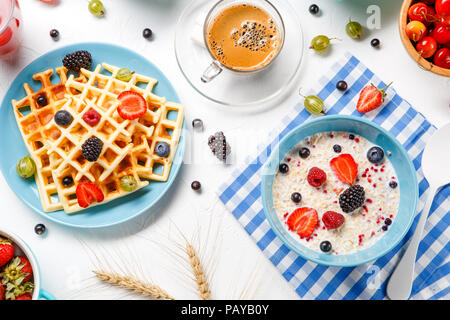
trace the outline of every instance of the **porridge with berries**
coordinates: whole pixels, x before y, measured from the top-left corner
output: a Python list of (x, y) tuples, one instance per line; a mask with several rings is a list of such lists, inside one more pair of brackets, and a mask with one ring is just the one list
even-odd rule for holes
[(347, 254), (354, 253), (371, 246), (385, 234), (397, 214), (400, 199), (398, 181), (393, 167), (389, 160), (389, 150), (384, 150), (358, 135), (344, 132), (326, 132), (313, 135), (303, 140), (285, 156), (274, 179), (273, 190), (274, 209), (285, 227), (300, 243), (316, 251), (336, 254)]

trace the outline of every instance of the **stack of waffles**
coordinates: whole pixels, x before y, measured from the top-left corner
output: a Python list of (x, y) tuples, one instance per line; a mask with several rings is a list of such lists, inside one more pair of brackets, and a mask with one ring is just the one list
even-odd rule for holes
[[(81, 69), (79, 76), (68, 75), (67, 69), (63, 67), (56, 69), (60, 82), (54, 85), (51, 81), (53, 73), (52, 69), (34, 75), (33, 79), (41, 83), (42, 88), (35, 93), (28, 84), (24, 84), (26, 96), (19, 101), (12, 100), (16, 121), (30, 155), (36, 165), (35, 178), (44, 211), (49, 212), (63, 209), (67, 213), (74, 213), (84, 209), (78, 203), (76, 192), (77, 184), (84, 182), (93, 183), (101, 189), (104, 195), (104, 201), (91, 205), (99, 205), (130, 194), (121, 188), (120, 181), (123, 176), (132, 176), (136, 181), (134, 192), (148, 185), (150, 181), (167, 181), (177, 149), (184, 118), (184, 107), (151, 93), (158, 80), (134, 72), (131, 81), (125, 82), (117, 79), (118, 67), (102, 63), (92, 71)], [(124, 91), (133, 91), (142, 95), (147, 103), (146, 113), (140, 118), (133, 120), (124, 120), (117, 111), (119, 104), (118, 95)], [(82, 155), (82, 144), (91, 137), (98, 137), (103, 143), (102, 151), (96, 162), (89, 162)], [(73, 117), (71, 124), (66, 127), (58, 125), (53, 118), (58, 110), (68, 111)], [(83, 113), (94, 109), (100, 116), (100, 121), (94, 125), (87, 124), (83, 119)], [(155, 151), (155, 146), (160, 142), (168, 143), (171, 152), (165, 157), (160, 157)], [(69, 185), (62, 182), (67, 177), (74, 181)], [(38, 103), (38, 98), (44, 96), (45, 105)]]

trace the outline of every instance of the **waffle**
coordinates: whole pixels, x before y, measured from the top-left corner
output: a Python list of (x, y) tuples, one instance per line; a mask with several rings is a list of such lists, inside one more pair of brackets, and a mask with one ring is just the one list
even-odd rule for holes
[[(66, 213), (73, 213), (85, 209), (79, 206), (76, 194), (76, 186), (81, 182), (90, 182), (96, 184), (103, 192), (105, 199), (100, 203), (96, 203), (91, 206), (105, 203), (129, 194), (120, 187), (120, 180), (123, 176), (130, 175), (134, 177), (137, 183), (136, 191), (148, 185), (148, 181), (142, 181), (138, 176), (136, 166), (132, 160), (130, 151), (134, 148), (131, 142), (130, 128), (135, 127), (134, 120), (123, 120), (117, 113), (118, 101), (109, 103), (105, 105), (99, 104), (96, 97), (89, 99), (82, 99), (79, 95), (75, 96), (67, 95), (67, 102), (60, 108), (69, 112), (73, 117), (72, 123), (66, 127), (58, 126), (53, 119), (45, 126), (45, 130), (51, 167), (59, 198)], [(96, 162), (89, 162), (82, 156), (82, 144), (91, 137), (98, 137), (103, 143), (102, 152)], [(102, 116), (100, 120), (94, 127), (88, 124), (81, 118), (87, 110), (94, 110)], [(62, 182), (63, 178), (68, 176), (72, 177), (74, 184), (68, 187), (64, 186)], [(153, 132), (153, 127), (148, 131)]]
[[(30, 156), (36, 164), (36, 171), (35, 178), (44, 211), (50, 212), (62, 209), (62, 204), (56, 196), (57, 190), (53, 177), (48, 156), (48, 146), (44, 137), (44, 126), (52, 120), (54, 115), (66, 101), (65, 95), (70, 93), (66, 88), (65, 84), (67, 80), (67, 69), (63, 67), (56, 69), (60, 82), (56, 84), (52, 84), (51, 79), (53, 72), (52, 68), (47, 70), (33, 75), (33, 79), (41, 83), (41, 89), (35, 92), (31, 88), (27, 82), (24, 85), (26, 96), (19, 101), (12, 100), (13, 109), (16, 121)], [(45, 96), (48, 103), (45, 107), (38, 106), (37, 100), (41, 96)], [(76, 81), (82, 81), (82, 78), (72, 78)]]
[[(72, 75), (65, 85), (72, 90), (77, 90), (81, 99), (97, 99), (97, 105), (106, 105), (116, 102), (118, 96), (121, 92), (130, 90), (140, 93), (148, 103), (148, 109), (145, 115), (134, 122), (134, 125), (128, 128), (132, 138), (133, 147), (131, 151), (133, 164), (137, 166), (137, 173), (141, 178), (158, 181), (167, 181), (180, 138), (184, 115), (184, 109), (182, 105), (171, 102), (152, 93), (154, 87), (157, 83), (157, 80), (137, 73), (133, 73), (131, 80), (127, 82), (116, 79), (117, 74), (120, 68), (104, 63), (97, 66), (93, 72), (82, 68), (81, 73), (88, 81), (79, 83)], [(170, 155), (164, 158), (160, 157), (154, 152), (156, 144), (164, 141), (170, 145)], [(155, 127), (151, 132), (149, 127)]]

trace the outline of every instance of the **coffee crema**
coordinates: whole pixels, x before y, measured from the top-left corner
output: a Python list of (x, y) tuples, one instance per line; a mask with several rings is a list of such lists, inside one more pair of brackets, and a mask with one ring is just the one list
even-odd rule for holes
[(282, 44), (282, 40), (277, 26), (270, 15), (264, 10), (256, 6), (247, 4), (242, 4), (227, 7), (217, 15), (210, 24), (207, 29), (207, 44), (212, 54), (217, 61), (229, 68), (241, 71), (253, 71), (261, 68), (267, 65), (277, 56)]

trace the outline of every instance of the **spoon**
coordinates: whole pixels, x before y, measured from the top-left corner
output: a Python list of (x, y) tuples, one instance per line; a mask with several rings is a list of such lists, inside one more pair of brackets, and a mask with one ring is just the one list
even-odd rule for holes
[(449, 147), (450, 133), (450, 122), (437, 131), (430, 139), (424, 150), (422, 158), (422, 166), (423, 172), (429, 184), (429, 194), (415, 231), (408, 247), (392, 275), (387, 286), (387, 294), (391, 300), (404, 300), (408, 299), (411, 293), (414, 272), (414, 268), (418, 246), (422, 238), (422, 233), (435, 195), (439, 189), (450, 182), (450, 151)]

